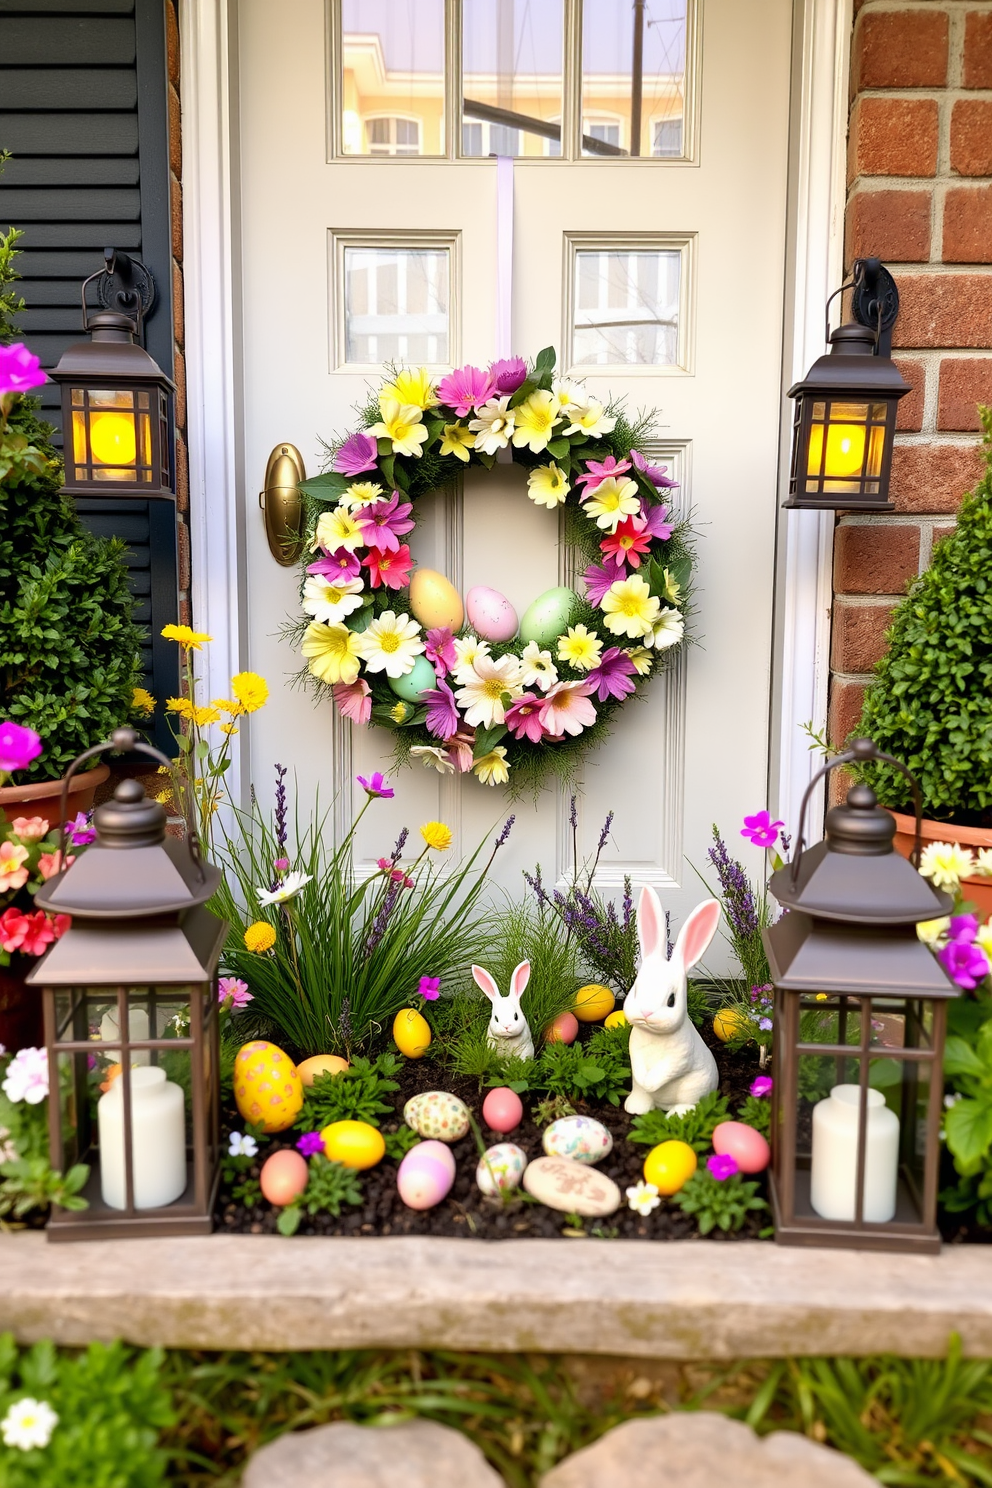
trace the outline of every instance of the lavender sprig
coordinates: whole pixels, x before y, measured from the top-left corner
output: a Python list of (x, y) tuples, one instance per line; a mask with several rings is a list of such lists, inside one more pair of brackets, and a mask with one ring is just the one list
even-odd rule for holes
[(285, 784), (287, 768), (276, 762), (275, 767), (277, 779), (276, 787), (274, 819), (276, 840), (279, 851), (278, 856), (283, 856), (288, 836), (287, 815), (287, 796)]
[(505, 844), (509, 836), (515, 821), (515, 815), (511, 815), (507, 820), (504, 825), (500, 835), (495, 843), (496, 850)]
[(402, 887), (401, 883), (393, 881), (390, 885), (378, 914), (375, 920), (365, 948), (366, 956), (371, 956), (381, 941)]
[(633, 914), (632, 883), (630, 876), (625, 876), (624, 881), (623, 912), (623, 927), (624, 931), (628, 930), (630, 926)]
[(409, 829), (405, 827), (401, 830), (391, 855), (391, 862), (394, 867), (401, 857), (407, 839), (409, 834)]
[(742, 865), (730, 857), (726, 845), (715, 827), (713, 833), (715, 846), (709, 850), (709, 858), (716, 870), (722, 892), (725, 912), (734, 936), (746, 937), (756, 934), (761, 926), (753, 889)]

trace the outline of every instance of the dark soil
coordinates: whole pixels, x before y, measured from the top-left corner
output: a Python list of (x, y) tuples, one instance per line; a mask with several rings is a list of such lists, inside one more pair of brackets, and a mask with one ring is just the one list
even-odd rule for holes
[[(366, 1202), (360, 1207), (346, 1206), (338, 1218), (326, 1213), (305, 1217), (297, 1233), (322, 1236), (405, 1235), (464, 1236), (489, 1239), (551, 1237), (584, 1233), (595, 1236), (661, 1240), (698, 1238), (695, 1220), (665, 1201), (646, 1219), (630, 1210), (625, 1199), (619, 1212), (603, 1220), (585, 1220), (582, 1232), (573, 1231), (566, 1216), (522, 1195), (507, 1202), (485, 1198), (476, 1186), (475, 1175), (479, 1154), (471, 1132), (452, 1147), (458, 1170), (451, 1192), (436, 1208), (416, 1212), (404, 1206), (395, 1187), (398, 1163), (387, 1158), (360, 1176)], [(422, 1091), (442, 1089), (459, 1096), (472, 1110), (489, 1145), (508, 1140), (522, 1148), (529, 1158), (541, 1157), (543, 1130), (530, 1117), (541, 1096), (523, 1095), (524, 1119), (518, 1128), (504, 1137), (488, 1131), (481, 1121), (481, 1106), (487, 1090), (479, 1091), (476, 1081), (447, 1075), (435, 1061), (404, 1061), (395, 1098), (396, 1118), (381, 1120), (384, 1134), (401, 1126), (404, 1101)], [(612, 1133), (615, 1148), (597, 1167), (624, 1190), (643, 1178), (643, 1162), (650, 1148), (627, 1140), (632, 1119), (621, 1107), (574, 1099), (575, 1111), (594, 1117)], [(702, 1034), (714, 1053), (720, 1073), (720, 1093), (727, 1095), (732, 1115), (743, 1103), (758, 1069), (757, 1050), (731, 1054), (708, 1028)], [(222, 1185), (215, 1213), (217, 1229), (225, 1233), (275, 1234), (279, 1211), (263, 1200), (252, 1209), (232, 1200), (230, 1185)], [(770, 1213), (760, 1211), (749, 1215), (742, 1230), (732, 1235), (715, 1229), (708, 1238), (719, 1240), (754, 1239), (770, 1224)], [(293, 1147), (300, 1133), (294, 1128), (263, 1143), (251, 1175), (257, 1178), (261, 1161), (282, 1147)], [(244, 1122), (233, 1106), (221, 1112), (225, 1151), (229, 1130), (243, 1130)]]

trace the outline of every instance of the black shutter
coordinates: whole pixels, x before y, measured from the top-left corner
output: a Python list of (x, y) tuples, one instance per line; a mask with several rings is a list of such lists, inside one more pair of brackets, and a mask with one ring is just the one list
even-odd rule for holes
[[(104, 246), (130, 251), (147, 265), (156, 280), (157, 297), (143, 334), (148, 351), (171, 377), (174, 363), (166, 62), (165, 0), (0, 0), (0, 147), (13, 155), (0, 179), (0, 223), (22, 228), (19, 292), (27, 305), (16, 323), (46, 369), (55, 365), (68, 345), (81, 338), (80, 284), (101, 265)], [(138, 624), (148, 628), (143, 655), (146, 687), (159, 699), (179, 694), (178, 647), (160, 640), (161, 627), (178, 619), (178, 560), (175, 510), (170, 503), (122, 499), (101, 501), (87, 498), (77, 502), (81, 518), (94, 532), (124, 538)], [(43, 414), (59, 428), (61, 421), (57, 388), (51, 382), (42, 390)], [(171, 752), (171, 735), (161, 725), (154, 741)]]

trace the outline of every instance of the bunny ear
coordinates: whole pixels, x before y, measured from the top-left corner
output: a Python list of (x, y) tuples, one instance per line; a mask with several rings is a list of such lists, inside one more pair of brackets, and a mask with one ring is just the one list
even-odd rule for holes
[(497, 985), (489, 972), (476, 965), (472, 965), (471, 970), (473, 978), (478, 986), (491, 1001), (497, 999), (500, 995)]
[(637, 911), (637, 928), (642, 960), (651, 956), (660, 948), (663, 955), (667, 955), (667, 922), (656, 893), (648, 884), (641, 888)]
[(529, 961), (524, 961), (515, 968), (511, 980), (510, 988), (512, 994), (519, 998), (527, 986), (530, 977), (531, 967)]
[(686, 970), (696, 964), (705, 952), (711, 941), (719, 924), (721, 909), (720, 903), (715, 898), (705, 901), (691, 912), (681, 930), (677, 940), (673, 959), (679, 959)]

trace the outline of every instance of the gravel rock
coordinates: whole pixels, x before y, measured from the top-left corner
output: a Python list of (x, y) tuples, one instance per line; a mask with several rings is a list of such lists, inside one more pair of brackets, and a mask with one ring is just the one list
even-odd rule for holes
[(504, 1488), (503, 1479), (489, 1466), (479, 1448), (459, 1431), (420, 1419), (389, 1426), (366, 1427), (343, 1421), (297, 1433), (288, 1433), (263, 1447), (253, 1455), (242, 1478), (242, 1488)]

